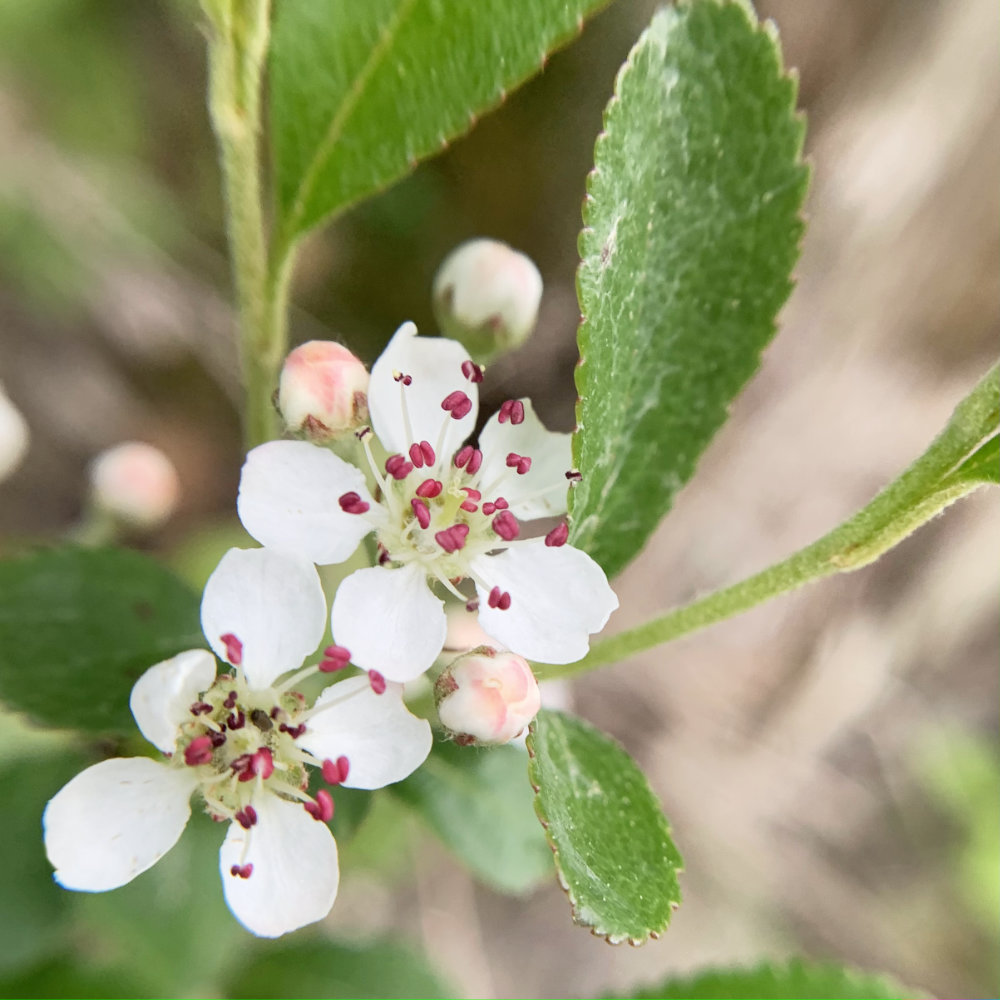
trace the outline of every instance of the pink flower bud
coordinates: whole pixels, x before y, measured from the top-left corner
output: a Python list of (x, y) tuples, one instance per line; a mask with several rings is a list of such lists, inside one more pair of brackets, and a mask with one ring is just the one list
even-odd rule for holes
[(95, 458), (89, 468), (91, 501), (95, 506), (128, 526), (145, 530), (153, 529), (166, 521), (174, 511), (179, 500), (180, 488), (177, 473), (171, 461), (157, 447), (139, 442), (127, 442), (104, 451)]
[(354, 430), (367, 420), (367, 395), (369, 373), (360, 360), (343, 345), (329, 341), (310, 341), (294, 349), (286, 358), (279, 380), (278, 405), (288, 430), (303, 434), (313, 441), (326, 441), (343, 433)]
[(7, 396), (0, 385), (0, 481), (6, 479), (20, 464), (28, 448), (29, 440), (28, 426), (20, 412)]
[(447, 257), (437, 272), (433, 288), (433, 300), (435, 315), (443, 333), (461, 341), (474, 355), (483, 356), (515, 348), (525, 341), (535, 326), (543, 287), (540, 273), (530, 258), (500, 242), (488, 239), (475, 239), (462, 244)]
[(538, 685), (527, 661), (518, 655), (486, 646), (480, 646), (457, 659), (444, 670), (435, 683), (435, 695), (440, 721), (459, 743), (504, 744), (517, 737), (536, 715), (540, 707), (540, 697)]

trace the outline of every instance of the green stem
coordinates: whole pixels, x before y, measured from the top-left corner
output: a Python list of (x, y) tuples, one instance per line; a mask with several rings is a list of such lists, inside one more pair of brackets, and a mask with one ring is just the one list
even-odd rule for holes
[(273, 276), (269, 273), (267, 242), (263, 212), (260, 146), (261, 124), (261, 83), (270, 33), (270, 0), (203, 0), (203, 8), (209, 19), (209, 110), (219, 149), (227, 216), (227, 227), (240, 325), (240, 353), (246, 397), (243, 431), (248, 449), (275, 436), (275, 415), (271, 399), (286, 346), (287, 269), (282, 268)]
[(1000, 366), (994, 366), (956, 409), (948, 425), (916, 462), (852, 518), (819, 540), (785, 560), (741, 582), (676, 609), (636, 627), (593, 643), (589, 654), (577, 663), (565, 665), (541, 665), (537, 672), (540, 680), (569, 676), (601, 667), (739, 614), (767, 600), (834, 573), (851, 571), (868, 565), (954, 501), (984, 484), (984, 479), (965, 477), (958, 468), (973, 452), (996, 435), (1000, 416)]

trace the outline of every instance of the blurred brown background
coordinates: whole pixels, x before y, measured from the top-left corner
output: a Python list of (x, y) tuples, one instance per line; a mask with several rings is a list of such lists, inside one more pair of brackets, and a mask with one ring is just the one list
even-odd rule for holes
[[(425, 946), (458, 986), (472, 996), (590, 996), (699, 966), (802, 952), (884, 970), (942, 997), (997, 995), (997, 595), (1000, 519), (993, 496), (981, 493), (963, 502), (871, 569), (831, 581), (576, 684), (577, 710), (626, 744), (660, 794), (686, 862), (685, 901), (666, 936), (640, 949), (611, 948), (575, 926), (555, 885), (525, 900), (502, 899), (477, 886), (433, 843), (390, 886), (378, 871), (347, 871), (331, 927), (347, 937), (392, 929)], [(758, 7), (779, 25), (788, 64), (798, 67), (814, 175), (798, 282), (773, 348), (672, 514), (616, 586), (623, 604), (611, 627), (635, 623), (670, 604), (742, 577), (810, 541), (860, 506), (922, 450), (997, 351), (998, 22), (989, 0), (773, 0)], [(152, 543), (170, 559), (231, 517), (239, 466), (238, 387), (217, 171), (204, 106), (204, 55), (191, 3), (126, 0), (5, 0), (0, 12), (0, 378), (32, 426), (32, 449), (20, 473), (0, 488), (0, 544), (66, 532), (80, 513), (85, 463), (100, 449), (128, 437), (156, 442), (177, 462), (185, 489), (182, 512)], [(449, 151), (309, 242), (297, 279), (294, 338), (338, 335), (369, 361), (402, 319), (432, 331), (428, 289), (436, 266), (454, 244), (474, 234), (503, 238), (534, 257), (547, 281), (539, 331), (529, 345), (491, 368), (484, 409), (512, 392), (531, 395), (550, 426), (572, 428), (576, 241), (586, 173), (615, 72), (654, 8), (644, 0), (620, 0), (538, 77)]]

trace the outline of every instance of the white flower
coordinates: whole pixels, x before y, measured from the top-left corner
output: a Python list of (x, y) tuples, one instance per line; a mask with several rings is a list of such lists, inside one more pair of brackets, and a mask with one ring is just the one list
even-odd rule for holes
[(150, 530), (165, 523), (175, 510), (180, 496), (180, 485), (175, 466), (160, 449), (144, 442), (125, 442), (101, 452), (91, 463), (88, 471), (90, 482), (90, 497), (95, 506), (123, 523), (136, 528)]
[(237, 919), (258, 936), (275, 937), (325, 917), (335, 900), (339, 878), (337, 848), (326, 822), (333, 814), (333, 800), (326, 788), (310, 796), (306, 764), (320, 767), (326, 783), (373, 790), (406, 777), (425, 760), (433, 740), (428, 722), (410, 715), (402, 701), (402, 687), (377, 677), (354, 677), (326, 688), (310, 710), (291, 687), (309, 673), (346, 666), (350, 653), (339, 647), (327, 647), (323, 663), (275, 683), (316, 648), (325, 630), (326, 604), (315, 568), (303, 561), (267, 550), (229, 550), (204, 588), (202, 625), (211, 648), (234, 669), (216, 677), (215, 657), (205, 650), (190, 650), (152, 667), (134, 685), (130, 705), (141, 732), (170, 759), (162, 763), (146, 758), (110, 759), (86, 769), (56, 794), (44, 812), (45, 846), (58, 882), (68, 889), (103, 892), (125, 884), (150, 867), (178, 841), (190, 814), (189, 798), (197, 790), (213, 818), (231, 822), (219, 856), (225, 899)]
[(0, 386), (0, 481), (7, 479), (20, 465), (29, 447), (29, 433), (28, 426), (22, 414), (6, 394), (1, 384)]
[(601, 568), (585, 553), (565, 544), (568, 532), (564, 522), (544, 537), (521, 540), (519, 520), (564, 514), (571, 462), (570, 435), (546, 431), (527, 400), (508, 400), (480, 433), (478, 449), (463, 442), (475, 428), (481, 372), (458, 342), (439, 338), (417, 338), (415, 325), (407, 322), (397, 332), (372, 369), (368, 401), (374, 432), (390, 455), (383, 472), (374, 462), (369, 433), (360, 432), (378, 488), (370, 494), (362, 471), (329, 452), (304, 442), (274, 441), (250, 451), (243, 469), (238, 504), (242, 524), (261, 543), (326, 565), (347, 559), (368, 532), (376, 532), (380, 565), (355, 571), (340, 584), (332, 609), (333, 637), (351, 649), (356, 664), (401, 682), (415, 678), (432, 664), (444, 645), (446, 622), (443, 603), (430, 586), (436, 584), (465, 601), (455, 583), (469, 577), (476, 587), (480, 624), (503, 646), (523, 656), (551, 663), (573, 663), (587, 652), (590, 634), (601, 629), (618, 603)]

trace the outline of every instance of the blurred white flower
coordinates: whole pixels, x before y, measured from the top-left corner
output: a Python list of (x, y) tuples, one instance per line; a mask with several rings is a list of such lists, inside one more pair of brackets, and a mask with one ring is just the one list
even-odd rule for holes
[(190, 796), (197, 791), (211, 816), (231, 822), (219, 856), (225, 899), (238, 921), (258, 936), (275, 937), (325, 917), (334, 902), (339, 882), (337, 847), (326, 822), (333, 815), (333, 799), (327, 789), (309, 795), (307, 765), (320, 767), (326, 783), (373, 790), (406, 777), (425, 760), (433, 741), (428, 723), (411, 715), (402, 702), (402, 687), (375, 676), (350, 678), (327, 688), (310, 709), (292, 686), (308, 673), (345, 667), (351, 655), (340, 647), (328, 647), (321, 664), (277, 682), (316, 648), (326, 627), (326, 604), (316, 570), (306, 562), (270, 551), (230, 549), (206, 585), (202, 606), (202, 626), (211, 648), (233, 669), (216, 677), (215, 657), (205, 650), (189, 650), (150, 668), (134, 685), (130, 705), (142, 734), (169, 758), (165, 761), (137, 758), (107, 760), (84, 770), (51, 799), (44, 814), (45, 846), (58, 882), (68, 889), (103, 892), (125, 884), (150, 867), (177, 842), (190, 815)]
[(29, 444), (29, 433), (28, 426), (22, 414), (9, 398), (0, 384), (0, 482), (9, 477), (18, 467), (26, 454)]

